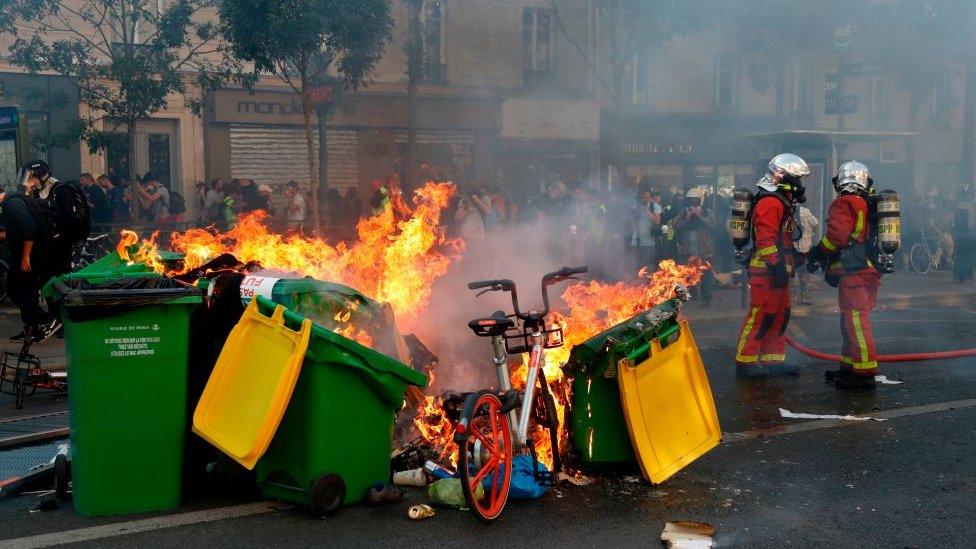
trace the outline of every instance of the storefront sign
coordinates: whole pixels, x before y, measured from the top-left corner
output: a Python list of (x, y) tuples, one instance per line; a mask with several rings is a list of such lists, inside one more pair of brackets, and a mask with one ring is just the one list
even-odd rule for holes
[(686, 156), (691, 155), (694, 151), (694, 147), (691, 143), (681, 144), (664, 144), (644, 142), (630, 142), (625, 144), (625, 150), (627, 154), (644, 156), (648, 155), (655, 156)]
[(508, 99), (502, 105), (502, 137), (513, 138), (547, 139), (560, 140), (598, 140), (600, 128), (600, 110), (596, 102), (568, 100)]
[(14, 129), (18, 128), (20, 123), (18, 111), (16, 107), (0, 107), (0, 130)]

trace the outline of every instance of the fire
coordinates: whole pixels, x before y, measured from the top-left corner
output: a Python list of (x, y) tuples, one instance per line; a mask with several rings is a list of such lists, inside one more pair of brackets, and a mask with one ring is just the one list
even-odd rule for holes
[[(171, 248), (185, 256), (181, 265), (163, 264), (154, 233), (131, 257), (127, 248), (140, 241), (133, 231), (122, 231), (118, 250), (124, 260), (144, 262), (160, 274), (177, 275), (198, 268), (222, 253), (230, 253), (243, 262), (256, 262), (266, 269), (293, 273), (348, 285), (379, 301), (391, 303), (400, 323), (410, 327), (429, 301), (434, 280), (445, 274), (453, 261), (464, 248), (461, 239), (447, 239), (439, 222), (455, 190), (454, 184), (430, 182), (414, 192), (412, 210), (401, 200), (397, 207), (389, 206), (381, 213), (361, 220), (357, 225), (358, 239), (354, 241), (333, 243), (324, 238), (276, 234), (267, 227), (265, 214), (260, 212), (243, 216), (235, 227), (223, 233), (207, 229), (193, 229), (171, 235)], [(341, 330), (356, 330), (350, 326)]]
[[(673, 259), (660, 262), (657, 270), (650, 272), (646, 267), (641, 269), (636, 283), (619, 282), (610, 284), (594, 280), (569, 286), (561, 296), (565, 305), (565, 313), (553, 312), (550, 327), (558, 324), (563, 330), (564, 346), (546, 350), (544, 372), (554, 396), (560, 433), (560, 449), (564, 448), (568, 440), (568, 431), (565, 426), (566, 405), (569, 400), (569, 384), (565, 381), (562, 366), (568, 361), (570, 352), (574, 346), (672, 297), (675, 286), (681, 284), (690, 287), (698, 284), (704, 271), (710, 269), (708, 263), (698, 258), (691, 258), (688, 265), (679, 265)], [(548, 431), (537, 425), (531, 435), (540, 460), (550, 468), (553, 464), (551, 443)], [(523, 362), (512, 371), (513, 387), (523, 388), (527, 377), (528, 357), (523, 354)]]
[[(457, 465), (459, 454), (459, 449), (453, 438), (455, 429), (454, 424), (447, 418), (442, 406), (444, 400), (440, 397), (426, 396), (413, 421), (415, 427), (422, 438), (436, 448), (440, 449), (439, 460), (446, 460), (453, 466)], [(435, 380), (434, 369), (428, 368), (429, 382), (428, 386), (432, 386)]]

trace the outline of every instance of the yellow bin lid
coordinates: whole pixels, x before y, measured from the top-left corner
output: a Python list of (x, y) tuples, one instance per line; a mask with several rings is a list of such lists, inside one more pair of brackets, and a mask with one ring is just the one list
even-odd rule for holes
[(721, 439), (721, 432), (708, 380), (697, 345), (686, 321), (681, 321), (677, 339), (662, 349), (658, 339), (651, 340), (648, 359), (636, 364), (628, 359), (621, 360), (617, 368), (620, 393), (625, 418), (632, 444), (644, 477), (654, 484), (661, 483), (717, 445)]
[(193, 431), (249, 470), (266, 451), (286, 410), (299, 375), (310, 338), (312, 322), (305, 318), (298, 332), (284, 325), (284, 307), (278, 304), (270, 318), (261, 314), (256, 299), (251, 301), (241, 318), (228, 337), (193, 415)]

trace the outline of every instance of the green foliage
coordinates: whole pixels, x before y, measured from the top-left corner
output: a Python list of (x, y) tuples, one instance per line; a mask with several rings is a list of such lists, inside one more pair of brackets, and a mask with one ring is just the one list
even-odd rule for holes
[(78, 87), (80, 100), (91, 109), (74, 130), (95, 150), (102, 148), (105, 140), (98, 121), (132, 124), (165, 108), (170, 95), (182, 96), (195, 112), (199, 112), (204, 95), (227, 81), (248, 79), (241, 67), (218, 41), (220, 27), (200, 16), (201, 10), (214, 8), (213, 0), (178, 0), (164, 3), (160, 12), (156, 0), (0, 0), (0, 30), (16, 37), (9, 53), (9, 61), (32, 73), (50, 71), (72, 79)]
[(393, 25), (388, 0), (222, 0), (219, 5), (220, 17), (225, 27), (224, 32), (234, 54), (242, 59), (253, 63), (254, 71), (274, 74), (298, 90), (301, 78), (314, 81), (332, 70), (347, 87), (356, 88), (362, 83), (382, 56)]

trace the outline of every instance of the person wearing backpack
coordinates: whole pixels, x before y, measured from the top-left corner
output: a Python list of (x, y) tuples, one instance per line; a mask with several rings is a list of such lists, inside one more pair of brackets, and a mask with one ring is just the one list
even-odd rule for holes
[(43, 341), (56, 333), (62, 326), (59, 317), (43, 309), (39, 304), (39, 290), (47, 280), (45, 262), (51, 251), (50, 242), (56, 232), (51, 217), (45, 213), (46, 202), (30, 195), (51, 177), (47, 164), (38, 160), (29, 162), (22, 167), (20, 179), (25, 190), (16, 190), (12, 192), (0, 191), (0, 200), (5, 237), (11, 254), (11, 264), (8, 270), (7, 281), (8, 294), (11, 300), (20, 310), (24, 329), (20, 334), (10, 337), (11, 341), (21, 341), (30, 333), (35, 342)]

